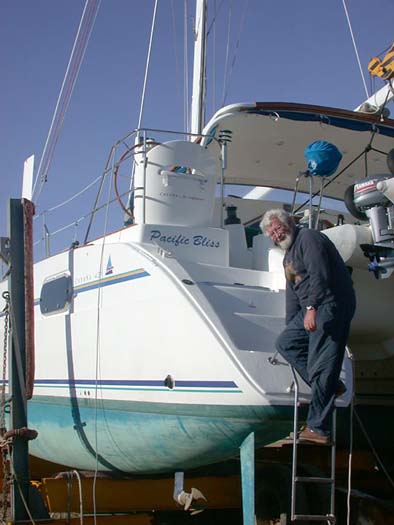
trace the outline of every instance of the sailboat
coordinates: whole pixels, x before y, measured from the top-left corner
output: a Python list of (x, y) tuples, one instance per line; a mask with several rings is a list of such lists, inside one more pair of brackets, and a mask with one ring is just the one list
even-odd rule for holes
[[(301, 220), (313, 221), (336, 244), (347, 265), (351, 267), (359, 304), (348, 344), (355, 359), (355, 384), (360, 413), (390, 421), (393, 408), (394, 328), (387, 315), (394, 292), (391, 261), (393, 202), (375, 187), (388, 179), (387, 175), (386, 156), (393, 146), (394, 122), (383, 116), (322, 107), (285, 103), (254, 103), (225, 106), (203, 127), (202, 114), (196, 109), (190, 141), (166, 133), (163, 141), (159, 131), (139, 129), (117, 143), (124, 148), (112, 162), (115, 187), (121, 163), (132, 162), (134, 171), (133, 206), (128, 205), (118, 191), (119, 213), (127, 212), (129, 224), (104, 236), (84, 242), (34, 264), (34, 306), (36, 361), (33, 398), (29, 401), (29, 425), (37, 430), (40, 436), (30, 444), (31, 455), (75, 468), (137, 474), (173, 472), (218, 462), (236, 455), (244, 438), (254, 431), (257, 448), (284, 438), (292, 428), (294, 395), (291, 370), (275, 353), (275, 339), (284, 327), (285, 280), (282, 268), (283, 252), (254, 227), (272, 202), (225, 197), (224, 184), (272, 187), (292, 191), (299, 176), (298, 191), (304, 194), (307, 204)], [(344, 157), (336, 175), (322, 182), (320, 190), (333, 208), (312, 205), (311, 178), (298, 175), (305, 170), (305, 146), (320, 139), (337, 145)], [(356, 215), (335, 211), (337, 202), (356, 190), (368, 175), (376, 201), (346, 203)], [(354, 372), (349, 353), (341, 372), (348, 392), (337, 404), (346, 407), (352, 397)], [(386, 433), (375, 436), (382, 447), (392, 442), (394, 428), (386, 428)], [(311, 397), (307, 385), (301, 385), (301, 401), (307, 403)], [(372, 273), (367, 270), (369, 257), (374, 265)], [(203, 44), (198, 52), (203, 57)]]

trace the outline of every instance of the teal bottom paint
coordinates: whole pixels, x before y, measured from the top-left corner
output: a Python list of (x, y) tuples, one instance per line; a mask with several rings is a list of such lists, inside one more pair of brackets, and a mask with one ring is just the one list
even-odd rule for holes
[(65, 398), (52, 399), (36, 397), (29, 404), (29, 425), (39, 431), (39, 437), (29, 446), (32, 454), (47, 460), (82, 469), (96, 469), (95, 453), (99, 455), (99, 470), (117, 470), (136, 473), (151, 473), (170, 472), (176, 469), (188, 469), (216, 462), (238, 455), (240, 445), (250, 432), (255, 432), (256, 445), (260, 446), (277, 440), (286, 435), (291, 429), (292, 412), (290, 407), (243, 407), (140, 403), (130, 403), (98, 402), (97, 406), (88, 406), (93, 402), (78, 401), (77, 409)]

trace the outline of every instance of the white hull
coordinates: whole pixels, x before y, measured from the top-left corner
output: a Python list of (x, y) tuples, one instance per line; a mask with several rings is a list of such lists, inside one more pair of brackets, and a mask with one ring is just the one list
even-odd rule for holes
[[(275, 352), (275, 339), (284, 326), (284, 279), (281, 262), (283, 253), (260, 235), (255, 236), (252, 248), (247, 248), (242, 223), (222, 228), (214, 209), (215, 179), (219, 177), (217, 160), (197, 144), (172, 142), (152, 149), (145, 173), (144, 163), (137, 159), (140, 184), (146, 182), (146, 190), (136, 192), (136, 216), (139, 223), (92, 242), (48, 258), (35, 265), (35, 331), (36, 363), (34, 396), (29, 405), (30, 425), (39, 431), (39, 438), (29, 447), (34, 455), (78, 468), (138, 472), (161, 472), (207, 464), (236, 454), (241, 442), (252, 430), (259, 447), (282, 437), (291, 429), (293, 400), (291, 372), (285, 363), (271, 364), (268, 360)], [(378, 406), (392, 405), (394, 327), (386, 315), (394, 292), (392, 278), (376, 282), (363, 265), (363, 260), (352, 248), (346, 257), (352, 267), (358, 303), (349, 343), (360, 368), (356, 371), (358, 392), (368, 397), (379, 392)], [(350, 361), (346, 359), (342, 376), (348, 387), (347, 396), (339, 404), (346, 405), (350, 399), (353, 381)], [(232, 183), (232, 163), (240, 164), (241, 154), (229, 159), (229, 178)], [(193, 166), (189, 173), (178, 173), (172, 166)], [(301, 396), (306, 402), (309, 397), (307, 386), (301, 385)], [(273, 148), (269, 141), (268, 152), (260, 151), (262, 159)], [(252, 182), (257, 177), (252, 165), (250, 172)], [(229, 151), (238, 152), (236, 142), (229, 147)], [(261, 203), (259, 215), (270, 205)], [(318, 129), (313, 122), (311, 133), (316, 134)], [(203, 175), (192, 165), (195, 160)], [(225, 116), (223, 125), (231, 125)]]

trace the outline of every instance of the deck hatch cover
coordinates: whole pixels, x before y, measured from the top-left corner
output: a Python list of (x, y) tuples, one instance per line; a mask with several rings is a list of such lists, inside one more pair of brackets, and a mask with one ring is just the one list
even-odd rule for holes
[(44, 283), (41, 290), (40, 303), (40, 307), (41, 313), (45, 315), (56, 312), (64, 311), (70, 303), (72, 299), (73, 291), (72, 280), (70, 275), (62, 275)]

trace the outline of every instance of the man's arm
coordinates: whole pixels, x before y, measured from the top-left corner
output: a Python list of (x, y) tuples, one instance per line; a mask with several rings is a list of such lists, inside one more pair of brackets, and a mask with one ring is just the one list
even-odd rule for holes
[(286, 280), (286, 317), (285, 321), (287, 326), (293, 318), (298, 312), (301, 308), (299, 303), (298, 298), (290, 284)]
[(329, 255), (321, 235), (313, 231), (307, 232), (303, 237), (301, 246), (304, 265), (309, 278), (309, 282), (308, 305), (312, 306), (317, 309), (325, 297), (330, 286), (330, 266)]

